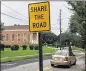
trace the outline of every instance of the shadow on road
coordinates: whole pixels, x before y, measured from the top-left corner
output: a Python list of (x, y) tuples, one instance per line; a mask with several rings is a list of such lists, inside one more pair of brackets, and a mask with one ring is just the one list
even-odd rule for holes
[[(57, 66), (54, 66), (54, 68), (58, 68), (69, 69), (69, 67), (61, 65)], [(72, 67), (72, 66), (71, 65), (71, 67)]]

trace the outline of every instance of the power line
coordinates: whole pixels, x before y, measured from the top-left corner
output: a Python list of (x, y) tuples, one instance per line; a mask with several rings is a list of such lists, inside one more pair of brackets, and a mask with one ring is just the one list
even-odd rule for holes
[(27, 22), (29, 21), (25, 20), (12, 16), (2, 12), (0, 13), (2, 14), (12, 18), (24, 21), (28, 21)]
[[(7, 14), (11, 15), (15, 17), (18, 17), (18, 15), (14, 13), (10, 12), (6, 12), (6, 15)], [(5, 13), (4, 11), (1, 10), (2, 13)], [(22, 19), (23, 19), (23, 18), (22, 17)]]
[(20, 15), (22, 15), (24, 17), (29, 18), (21, 14), (13, 9), (2, 3), (1, 4), (13, 11)]

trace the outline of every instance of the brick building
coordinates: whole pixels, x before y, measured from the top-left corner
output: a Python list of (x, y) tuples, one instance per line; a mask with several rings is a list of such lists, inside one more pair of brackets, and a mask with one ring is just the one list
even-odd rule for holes
[(20, 45), (21, 45), (29, 43), (34, 44), (38, 44), (38, 34), (37, 33), (33, 33), (29, 32), (28, 25), (15, 25), (13, 26), (4, 26), (4, 30), (2, 31), (3, 39), (2, 43), (6, 45), (17, 45), (15, 44)]

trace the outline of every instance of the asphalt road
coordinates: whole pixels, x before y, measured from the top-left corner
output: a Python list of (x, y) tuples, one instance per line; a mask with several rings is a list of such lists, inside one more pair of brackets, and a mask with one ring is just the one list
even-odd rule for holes
[[(18, 61), (12, 62), (2, 63), (1, 66), (1, 71), (39, 71), (39, 65), (38, 58), (34, 58), (36, 59), (30, 59)], [(45, 56), (43, 62), (43, 71), (82, 71), (82, 70), (84, 67), (84, 59), (82, 58), (77, 57), (79, 58), (77, 58), (77, 62), (76, 65), (75, 65), (70, 68), (64, 67), (65, 66), (55, 67), (51, 67), (50, 64), (50, 56)]]
[[(5, 70), (16, 67), (22, 65), (32, 63), (40, 61), (39, 60), (39, 58), (31, 58), (33, 59), (28, 59), (16, 61), (11, 62), (1, 63), (1, 70)], [(50, 59), (52, 57), (50, 56), (44, 56), (43, 59), (44, 60)]]

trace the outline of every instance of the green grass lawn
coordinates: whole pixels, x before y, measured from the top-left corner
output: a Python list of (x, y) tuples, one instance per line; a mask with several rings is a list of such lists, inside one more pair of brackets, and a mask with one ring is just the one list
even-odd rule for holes
[(85, 71), (85, 69), (81, 70), (84, 71)]
[[(17, 51), (11, 51), (10, 48), (5, 48), (5, 50), (3, 51), (1, 51), (1, 62), (12, 61), (24, 59), (28, 58), (37, 57), (38, 57), (39, 51), (37, 50), (30, 50), (28, 47), (27, 50), (23, 50), (20, 46), (20, 49)], [(45, 55), (49, 55), (45, 53), (51, 53), (55, 52), (55, 49), (49, 48), (44, 48), (43, 46), (43, 54)]]
[(72, 49), (74, 50), (83, 51), (83, 49), (78, 47), (73, 47)]

